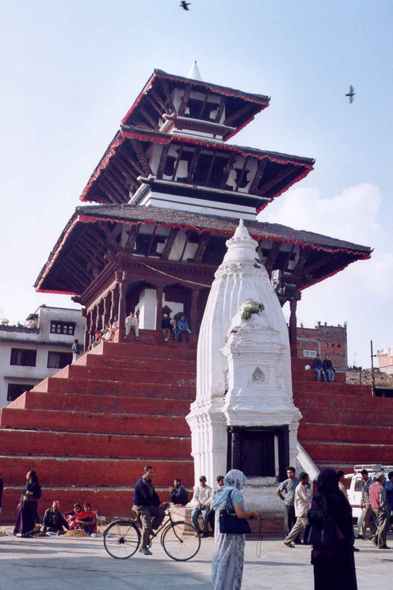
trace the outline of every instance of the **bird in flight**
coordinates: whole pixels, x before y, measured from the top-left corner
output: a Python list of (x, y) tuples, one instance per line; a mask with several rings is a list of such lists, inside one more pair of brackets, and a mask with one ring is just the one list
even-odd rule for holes
[(188, 5), (189, 7), (191, 3), (188, 3), (184, 0), (182, 0), (181, 4), (180, 5), (184, 10), (189, 11)]
[(346, 94), (347, 97), (349, 97), (349, 102), (351, 103), (353, 102), (353, 98), (355, 95), (354, 89), (353, 86), (350, 85), (349, 89), (349, 93)]

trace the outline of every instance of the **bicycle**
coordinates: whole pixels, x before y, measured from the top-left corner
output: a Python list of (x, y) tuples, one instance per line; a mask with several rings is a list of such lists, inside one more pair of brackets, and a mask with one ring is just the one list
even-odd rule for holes
[[(167, 518), (156, 531), (152, 531), (149, 547), (150, 549), (153, 539), (161, 533), (161, 544), (164, 550), (169, 557), (176, 561), (187, 561), (191, 559), (198, 553), (201, 543), (201, 539), (199, 534), (193, 525), (182, 521), (173, 521), (171, 513), (168, 509), (169, 503), (166, 506), (166, 514)], [(140, 530), (142, 527), (139, 515), (134, 518), (118, 518), (111, 522), (105, 529), (103, 534), (104, 546), (108, 554), (115, 559), (127, 559), (134, 555), (140, 546), (141, 540), (141, 534)]]

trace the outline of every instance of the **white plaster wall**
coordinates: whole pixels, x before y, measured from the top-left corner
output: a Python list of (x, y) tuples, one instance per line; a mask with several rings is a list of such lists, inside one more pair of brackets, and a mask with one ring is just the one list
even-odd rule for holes
[(143, 290), (140, 295), (139, 302), (136, 307), (140, 310), (139, 321), (139, 327), (142, 329), (148, 329), (155, 330), (156, 304), (156, 290), (148, 288)]
[[(24, 384), (31, 384), (35, 385), (46, 378), (55, 375), (60, 369), (51, 369), (47, 367), (48, 359), (48, 352), (71, 352), (71, 346), (69, 347), (50, 345), (44, 345), (40, 344), (36, 341), (26, 343), (22, 343), (13, 341), (8, 342), (0, 341), (0, 408), (6, 407), (10, 402), (7, 401), (7, 392), (9, 383)], [(36, 367), (18, 366), (10, 364), (12, 348), (37, 350)]]

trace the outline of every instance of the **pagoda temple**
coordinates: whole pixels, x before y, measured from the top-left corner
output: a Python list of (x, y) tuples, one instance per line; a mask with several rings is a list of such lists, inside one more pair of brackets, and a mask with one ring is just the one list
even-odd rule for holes
[[(85, 498), (106, 517), (129, 513), (131, 488), (147, 461), (157, 465), (155, 485), (165, 491), (174, 477), (181, 477), (190, 489), (194, 482), (190, 435), (185, 417), (195, 396), (197, 335), (214, 275), (226, 252), (225, 242), (234, 234), (241, 218), (256, 246), (256, 264), (263, 264), (275, 285), (281, 304), (290, 301), (290, 333), (294, 398), (303, 416), (298, 436), (317, 464), (349, 467), (354, 462), (384, 460), (383, 453), (359, 443), (359, 430), (366, 424), (358, 409), (359, 398), (370, 416), (390, 420), (374, 441), (383, 443), (393, 415), (393, 406), (385, 407), (392, 400), (372, 399), (370, 387), (346, 386), (344, 373), (329, 388), (329, 392), (309, 374), (305, 375), (304, 360), (296, 359), (296, 307), (302, 291), (346, 268), (350, 263), (370, 258), (371, 248), (325, 236), (263, 221), (264, 208), (313, 170), (314, 159), (237, 145), (232, 138), (268, 106), (271, 98), (201, 81), (155, 70), (134, 102), (90, 178), (80, 198), (82, 203), (68, 222), (34, 285), (38, 292), (71, 294), (82, 306), (86, 319), (85, 350), (89, 350), (92, 336), (116, 315), (120, 323), (113, 343), (101, 343), (72, 365), (25, 393), (1, 413), (0, 440), (10, 459), (3, 462), (2, 475), (14, 491), (5, 496), (13, 507), (27, 468), (38, 470), (44, 490), (55, 490), (62, 504)], [(190, 343), (163, 342), (160, 330), (164, 312), (187, 316), (192, 332)], [(141, 340), (123, 342), (126, 314), (139, 309)], [(337, 441), (348, 445), (338, 453)]]

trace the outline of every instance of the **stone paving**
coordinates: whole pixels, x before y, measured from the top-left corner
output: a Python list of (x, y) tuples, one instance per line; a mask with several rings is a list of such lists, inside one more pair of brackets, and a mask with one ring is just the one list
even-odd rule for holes
[[(127, 560), (114, 560), (104, 550), (102, 538), (90, 539), (52, 538), (19, 539), (8, 537), (0, 537), (0, 590), (19, 590), (24, 587), (33, 590), (127, 590), (195, 589), (206, 590), (211, 588), (211, 558), (213, 547), (213, 538), (203, 539), (201, 550), (192, 561), (184, 563), (175, 562), (166, 556), (157, 540), (152, 545), (153, 557), (145, 557), (138, 554)], [(263, 540), (259, 548), (255, 540), (247, 541), (245, 566), (242, 590), (257, 589), (286, 589), (295, 586), (313, 590), (313, 575), (310, 560), (310, 547), (300, 547), (292, 549), (284, 547), (281, 540)], [(358, 584), (359, 590), (368, 590), (377, 586), (385, 588), (391, 587), (393, 551), (375, 549), (369, 541), (359, 541), (360, 552), (356, 554)], [(257, 558), (257, 549), (262, 551)]]

